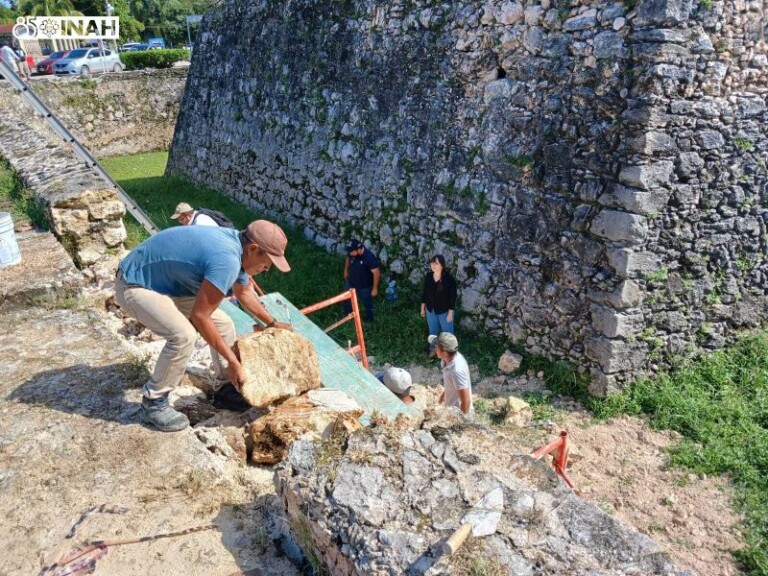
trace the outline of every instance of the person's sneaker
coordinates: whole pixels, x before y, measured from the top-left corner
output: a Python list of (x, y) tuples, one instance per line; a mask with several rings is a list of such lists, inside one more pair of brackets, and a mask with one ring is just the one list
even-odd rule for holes
[(142, 398), (142, 403), (141, 414), (144, 422), (151, 425), (164, 432), (173, 432), (183, 430), (189, 426), (189, 420), (186, 415), (177, 411), (170, 406), (167, 395), (157, 399)]

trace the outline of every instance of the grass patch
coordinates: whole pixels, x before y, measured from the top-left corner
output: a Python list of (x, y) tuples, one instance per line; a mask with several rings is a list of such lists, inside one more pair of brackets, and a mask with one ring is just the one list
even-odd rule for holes
[(30, 191), (26, 189), (13, 168), (4, 158), (0, 157), (0, 210), (10, 212), (13, 220), (17, 225), (24, 222), (42, 229), (48, 229), (48, 222), (45, 210), (36, 200)]
[[(195, 207), (204, 207), (222, 211), (239, 227), (244, 227), (253, 220), (263, 216), (210, 189), (203, 188), (178, 178), (164, 177), (168, 154), (163, 152), (102, 159), (102, 165), (161, 229), (176, 224), (170, 218), (176, 205), (183, 200)], [(387, 278), (382, 278), (380, 294), (375, 303), (376, 321), (364, 327), (367, 350), (381, 361), (399, 365), (427, 363), (427, 323), (420, 315), (420, 290), (398, 285), (398, 301), (389, 303), (383, 296)], [(304, 238), (302, 232), (281, 223), (289, 239), (287, 256), (293, 270), (286, 275), (274, 270), (258, 276), (255, 280), (268, 292), (280, 292), (299, 309), (342, 292), (344, 257), (337, 254), (330, 254)], [(477, 364), (484, 375), (495, 374), (499, 356), (505, 351), (505, 345), (485, 336), (458, 332), (461, 350), (471, 364)], [(127, 247), (132, 248), (149, 236), (133, 217), (126, 215), (125, 222), (128, 233)], [(344, 314), (339, 306), (313, 313), (311, 317), (321, 328), (330, 325)], [(354, 326), (348, 323), (330, 334), (345, 348), (348, 340), (355, 342)]]
[(80, 294), (71, 294), (47, 293), (32, 297), (28, 300), (28, 304), (32, 306), (39, 307), (49, 310), (66, 309), (70, 310), (83, 309), (88, 305), (86, 301)]
[(768, 335), (762, 333), (748, 337), (728, 349), (716, 352), (673, 373), (660, 374), (656, 379), (638, 381), (622, 394), (592, 403), (597, 416), (610, 417), (621, 413), (649, 415), (652, 426), (658, 429), (672, 429), (683, 435), (683, 439), (670, 450), (671, 464), (701, 473), (730, 476), (735, 484), (739, 510), (744, 514), (746, 547), (734, 554), (746, 572), (753, 576), (768, 576)]

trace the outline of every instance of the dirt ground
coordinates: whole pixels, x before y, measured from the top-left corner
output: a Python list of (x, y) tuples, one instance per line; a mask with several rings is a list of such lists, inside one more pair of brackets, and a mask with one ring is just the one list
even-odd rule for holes
[[(623, 522), (650, 537), (666, 550), (679, 568), (692, 570), (700, 576), (730, 576), (741, 574), (730, 553), (743, 545), (739, 527), (741, 519), (732, 506), (734, 491), (728, 478), (694, 474), (687, 470), (670, 467), (666, 450), (680, 438), (675, 432), (656, 432), (641, 418), (623, 416), (609, 421), (597, 421), (579, 403), (567, 398), (557, 397), (552, 401), (553, 413), (547, 420), (534, 422), (526, 428), (504, 425), (495, 428), (523, 450), (526, 446), (532, 451), (556, 438), (561, 430), (568, 431), (570, 456), (568, 472), (581, 496), (597, 505)], [(492, 401), (510, 395), (521, 396), (525, 393), (547, 393), (543, 379), (543, 373), (507, 378), (489, 378), (477, 383), (475, 397)], [(423, 368), (410, 367), (412, 372), (428, 382), (432, 391), (437, 380), (436, 369), (429, 378)], [(426, 403), (436, 402), (436, 393), (427, 392)]]
[(685, 470), (669, 468), (665, 449), (676, 441), (675, 434), (654, 431), (640, 418), (622, 417), (609, 422), (595, 422), (586, 413), (572, 412), (564, 415), (562, 423), (577, 449), (569, 474), (583, 497), (595, 503), (627, 524), (648, 535), (668, 551), (677, 566), (694, 570), (699, 576), (731, 576), (739, 573), (730, 552), (742, 546), (738, 525), (740, 519), (731, 506), (734, 491), (726, 478), (693, 474)]
[[(730, 552), (743, 545), (739, 528), (740, 518), (732, 506), (734, 491), (727, 478), (693, 474), (687, 470), (670, 467), (666, 450), (678, 440), (678, 435), (672, 432), (658, 432), (651, 429), (644, 419), (626, 416), (607, 421), (597, 421), (576, 402), (566, 398), (558, 398), (552, 402), (555, 409), (548, 420), (534, 423), (526, 430), (504, 425), (498, 431), (521, 445), (528, 443), (532, 450), (556, 438), (562, 429), (568, 432), (570, 455), (568, 473), (580, 495), (656, 541), (669, 553), (676, 566), (693, 571), (700, 576), (730, 576), (740, 574)], [(534, 378), (522, 377), (528, 391), (535, 389)], [(496, 397), (499, 387), (491, 394), (487, 386), (478, 396)]]

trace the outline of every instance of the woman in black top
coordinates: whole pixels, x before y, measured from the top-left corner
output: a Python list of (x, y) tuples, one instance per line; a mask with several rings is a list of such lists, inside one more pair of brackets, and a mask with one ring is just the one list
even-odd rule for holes
[[(426, 274), (421, 305), (421, 316), (427, 318), (428, 326), (430, 335), (437, 335), (441, 332), (447, 332), (454, 333), (454, 323), (456, 299), (457, 298), (456, 283), (453, 277), (445, 268), (445, 258), (441, 255), (435, 255), (430, 261), (431, 272)], [(434, 345), (429, 345), (431, 351)]]

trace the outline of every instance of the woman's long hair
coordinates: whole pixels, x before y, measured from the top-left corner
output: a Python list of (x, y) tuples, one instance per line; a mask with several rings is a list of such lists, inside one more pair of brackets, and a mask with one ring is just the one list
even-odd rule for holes
[(430, 264), (435, 262), (439, 263), (442, 269), (441, 274), (440, 280), (436, 284), (436, 291), (442, 291), (444, 288), (443, 279), (443, 275), (449, 273), (446, 269), (446, 264), (444, 256), (439, 254), (433, 256), (430, 260)]

